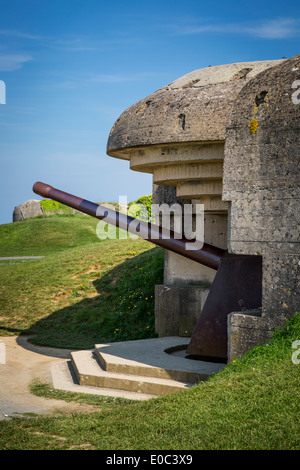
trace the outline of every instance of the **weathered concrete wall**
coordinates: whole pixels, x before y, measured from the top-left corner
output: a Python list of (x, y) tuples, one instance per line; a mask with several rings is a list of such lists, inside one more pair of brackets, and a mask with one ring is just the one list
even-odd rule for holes
[(205, 302), (209, 289), (203, 288), (199, 286), (192, 286), (188, 285), (180, 286), (157, 285), (155, 288), (155, 327), (160, 337), (169, 336), (176, 336), (189, 337), (191, 336)]
[(225, 140), (225, 129), (227, 118), (237, 94), (247, 81), (263, 70), (274, 65), (280, 61), (257, 61), (222, 65), (196, 70), (176, 80), (147, 97), (134, 104), (123, 113), (115, 123), (110, 134), (107, 145), (107, 153), (118, 158), (128, 158), (124, 151), (130, 148), (162, 144), (196, 142), (216, 142)]
[(266, 341), (274, 329), (281, 326), (286, 319), (300, 310), (299, 293), (300, 252), (299, 243), (300, 213), (299, 209), (300, 153), (300, 105), (295, 98), (295, 82), (300, 79), (300, 55), (258, 74), (239, 93), (227, 126), (225, 149), (223, 183), (223, 200), (230, 201), (229, 252), (263, 256), (263, 300), (261, 318), (236, 314), (231, 315), (229, 325), (230, 357), (238, 356), (254, 344)]

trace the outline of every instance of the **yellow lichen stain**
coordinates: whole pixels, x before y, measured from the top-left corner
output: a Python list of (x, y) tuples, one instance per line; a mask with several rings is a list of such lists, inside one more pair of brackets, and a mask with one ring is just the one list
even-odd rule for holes
[(252, 119), (249, 126), (251, 134), (255, 134), (257, 130), (258, 126), (258, 123), (256, 119)]
[(258, 111), (258, 107), (256, 107), (258, 106), (254, 107), (253, 114), (256, 114)]

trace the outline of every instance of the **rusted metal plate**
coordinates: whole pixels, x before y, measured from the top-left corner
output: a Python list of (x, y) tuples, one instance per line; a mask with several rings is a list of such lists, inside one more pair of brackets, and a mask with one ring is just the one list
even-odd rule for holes
[(262, 256), (234, 255), (226, 254), (222, 259), (214, 280), (194, 331), (189, 345), (186, 352), (190, 355), (214, 358), (227, 359), (227, 321), (228, 315), (232, 312), (240, 312), (261, 307), (262, 299)]

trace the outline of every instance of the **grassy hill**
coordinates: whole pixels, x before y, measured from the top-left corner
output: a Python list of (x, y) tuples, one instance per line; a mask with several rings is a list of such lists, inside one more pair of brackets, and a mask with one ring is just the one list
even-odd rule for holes
[[(37, 394), (67, 400), (80, 400), (95, 405), (95, 412), (61, 417), (41, 416), (0, 422), (0, 450), (54, 449), (167, 450), (252, 450), (269, 449), (300, 450), (300, 363), (291, 359), (295, 353), (293, 342), (300, 339), (300, 313), (291, 318), (284, 328), (274, 334), (273, 338), (268, 344), (255, 348), (240, 359), (229, 364), (218, 374), (190, 389), (144, 402), (135, 402), (60, 392), (45, 384), (33, 384), (32, 391)], [(150, 337), (154, 334), (154, 284), (162, 282), (163, 268), (163, 251), (142, 240), (99, 240), (95, 235), (96, 220), (79, 216), (53, 216), (0, 226), (1, 255), (45, 255), (43, 259), (20, 261), (5, 261), (0, 263), (0, 335), (31, 333), (36, 335), (34, 341), (39, 344), (72, 348), (90, 348), (97, 342)]]
[(0, 273), (2, 281), (0, 285), (0, 335), (27, 333), (36, 335), (33, 340), (36, 344), (70, 348), (91, 348), (95, 342), (120, 340), (150, 337), (154, 335), (154, 284), (162, 282), (163, 270), (163, 251), (150, 243), (140, 239), (116, 239), (98, 240), (96, 233), (97, 220), (83, 216), (57, 216), (43, 217), (0, 226), (1, 256), (18, 255), (44, 255), (43, 259), (3, 261), (0, 264)]
[[(94, 243), (99, 243), (100, 241), (96, 233), (97, 224), (104, 224), (94, 218), (83, 215), (55, 215), (51, 216), (41, 216), (13, 223), (0, 225), (0, 257), (13, 256), (35, 256), (61, 252), (67, 249)], [(114, 233), (115, 229), (109, 226), (110, 233)]]

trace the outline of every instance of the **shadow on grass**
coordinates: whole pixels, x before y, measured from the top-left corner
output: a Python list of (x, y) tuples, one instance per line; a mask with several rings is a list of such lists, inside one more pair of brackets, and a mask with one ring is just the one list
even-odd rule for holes
[(23, 335), (34, 335), (30, 340), (33, 344), (58, 348), (79, 349), (92, 349), (96, 343), (122, 341), (155, 337), (154, 302), (154, 285), (163, 283), (163, 250), (159, 248), (153, 248), (141, 254), (127, 259), (92, 282), (98, 294), (89, 297), (90, 291), (84, 291), (84, 287), (73, 290), (70, 296), (71, 305), (63, 308), (38, 321), (28, 329), (22, 332)]

